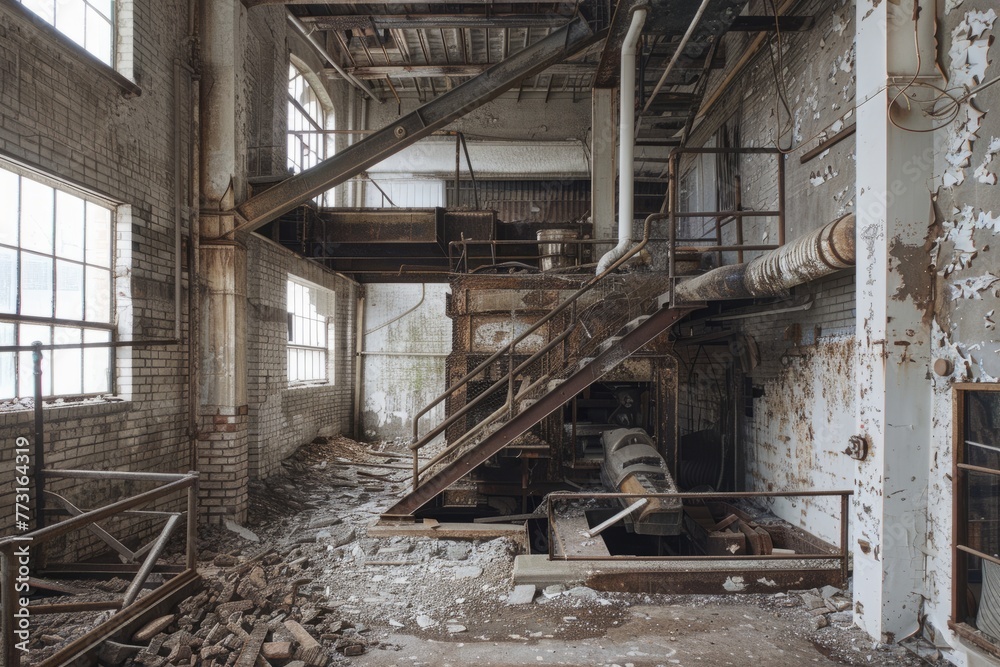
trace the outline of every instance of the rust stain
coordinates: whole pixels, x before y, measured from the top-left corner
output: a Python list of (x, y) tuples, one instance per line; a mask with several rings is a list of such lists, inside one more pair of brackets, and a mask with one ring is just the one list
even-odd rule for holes
[(891, 259), (889, 270), (898, 273), (900, 278), (900, 285), (892, 296), (894, 300), (903, 302), (909, 300), (924, 313), (925, 324), (929, 324), (929, 319), (932, 315), (932, 308), (934, 300), (934, 276), (927, 246), (914, 246), (903, 243), (897, 235), (890, 243), (889, 252)]

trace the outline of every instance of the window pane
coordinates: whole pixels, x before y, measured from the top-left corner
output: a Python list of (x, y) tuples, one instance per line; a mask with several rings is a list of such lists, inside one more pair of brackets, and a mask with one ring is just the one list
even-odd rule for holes
[(0, 313), (16, 313), (18, 288), (17, 277), (17, 250), (0, 247)]
[[(106, 393), (111, 391), (111, 356), (113, 348), (88, 348), (84, 350), (84, 356), (83, 389), (84, 393)], [(110, 331), (84, 330), (84, 343), (110, 342)]]
[[(9, 399), (16, 397), (15, 386), (15, 353), (10, 352), (0, 353), (0, 399)], [(15, 345), (15, 325), (11, 323), (0, 323), (0, 346), (8, 346)]]
[(21, 253), (21, 314), (26, 315), (44, 317), (53, 317), (53, 310), (52, 259), (30, 253)]
[(83, 320), (84, 291), (83, 286), (83, 266), (79, 264), (62, 260), (56, 260), (56, 317), (62, 319)]
[(112, 31), (110, 22), (92, 8), (88, 7), (86, 13), (86, 39), (85, 48), (103, 62), (110, 65), (112, 61)]
[[(23, 397), (34, 397), (34, 378), (32, 352), (20, 352), (19, 357), (19, 394)], [(50, 327), (43, 325), (20, 324), (19, 345), (30, 345), (37, 341), (46, 344), (50, 343)], [(51, 395), (51, 384), (50, 361), (51, 351), (42, 351), (42, 396)]]
[(53, 213), (54, 193), (53, 189), (43, 184), (27, 179), (21, 179), (21, 218), (20, 222), (21, 246), (25, 248), (49, 254), (53, 253)]
[(0, 169), (0, 243), (11, 245), (16, 245), (18, 232), (19, 190), (18, 176), (10, 172)]
[(22, 0), (22, 4), (33, 12), (38, 15), (52, 25), (54, 22), (54, 0)]
[(111, 322), (111, 308), (110, 304), (111, 292), (111, 284), (110, 271), (88, 266), (86, 270), (86, 307), (85, 320), (99, 322)]
[(55, 254), (60, 257), (82, 261), (84, 257), (84, 200), (60, 191), (56, 191), (56, 235)]
[[(82, 358), (83, 352), (82, 348), (77, 349), (52, 350), (53, 366), (53, 394), (58, 396), (77, 395), (82, 392)], [(53, 334), (53, 344), (65, 344), (80, 343), (82, 338), (81, 330), (76, 328), (60, 327), (55, 327)]]
[(56, 0), (55, 27), (73, 41), (82, 46), (86, 46), (85, 42), (84, 5), (82, 0)]
[(968, 546), (984, 553), (1000, 557), (1000, 475), (982, 473), (967, 471), (968, 487), (967, 503), (968, 511), (967, 520)]
[(111, 263), (111, 211), (107, 209), (88, 202), (86, 206), (87, 213), (86, 228), (86, 262), (110, 269)]
[(89, 0), (88, 4), (92, 6), (106, 18), (111, 19), (112, 15), (113, 0)]

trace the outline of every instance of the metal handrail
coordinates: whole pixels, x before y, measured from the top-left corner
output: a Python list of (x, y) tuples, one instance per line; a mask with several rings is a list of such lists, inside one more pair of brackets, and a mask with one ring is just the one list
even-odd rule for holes
[[(412, 428), (412, 442), (409, 446), (413, 453), (415, 474), (413, 481), (413, 489), (418, 486), (418, 452), (443, 431), (436, 429), (422, 438), (418, 437), (419, 419), (467, 384), (499, 359), (507, 355), (513, 356), (517, 345), (544, 325), (573, 305), (606, 277), (644, 249), (649, 241), (653, 221), (668, 219), (667, 213), (654, 213), (645, 218), (642, 239), (606, 270), (592, 278), (568, 298), (516, 337), (506, 346), (495, 353), (429, 403), (414, 416)], [(512, 383), (515, 369), (511, 369), (505, 376), (483, 393), (488, 394), (505, 382)]]
[(74, 531), (91, 526), (102, 520), (128, 512), (179, 491), (186, 491), (186, 543), (183, 570), (144, 597), (138, 597), (138, 593), (152, 571), (171, 533), (180, 521), (181, 513), (159, 513), (167, 518), (167, 525), (148, 552), (131, 585), (120, 601), (91, 603), (71, 603), (27, 606), (30, 614), (72, 613), (97, 608), (114, 610), (113, 616), (40, 663), (44, 667), (71, 663), (72, 658), (108, 637), (153, 605), (197, 578), (197, 504), (199, 477), (197, 471), (184, 474), (142, 473), (116, 471), (44, 470), (42, 474), (52, 477), (159, 482), (163, 485), (85, 512), (64, 520), (24, 534), (0, 537), (0, 606), (6, 611), (0, 621), (0, 643), (4, 644), (0, 657), (0, 665), (16, 665), (19, 659), (15, 644), (15, 620), (13, 610), (18, 608), (14, 582), (25, 562), (18, 549), (33, 548)]
[[(827, 491), (805, 490), (786, 492), (717, 492), (703, 493), (695, 492), (673, 493), (605, 493), (552, 492), (547, 496), (548, 560), (628, 561), (685, 561), (792, 560), (839, 560), (841, 578), (846, 582), (848, 574), (849, 554), (848, 536), (849, 498), (854, 494), (853, 490), (833, 490)], [(591, 556), (581, 557), (564, 554), (557, 557), (554, 551), (553, 527), (554, 523), (554, 506), (558, 501), (608, 499), (630, 499), (634, 498), (696, 500), (700, 502), (719, 500), (765, 498), (784, 498), (788, 497), (828, 497), (840, 499), (840, 527), (839, 544), (832, 553), (799, 554), (731, 555), (641, 556)]]

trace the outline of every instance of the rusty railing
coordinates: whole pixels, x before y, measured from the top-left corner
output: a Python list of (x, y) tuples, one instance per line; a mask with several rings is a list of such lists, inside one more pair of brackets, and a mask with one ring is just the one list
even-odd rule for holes
[[(558, 373), (566, 370), (567, 355), (553, 364), (549, 371), (540, 375), (525, 386), (515, 390), (517, 378), (530, 367), (547, 361), (548, 355), (572, 335), (584, 315), (576, 307), (581, 298), (599, 285), (617, 269), (641, 252), (649, 241), (653, 222), (668, 217), (663, 213), (649, 215), (645, 220), (642, 239), (604, 272), (593, 277), (570, 296), (459, 380), (430, 402), (413, 417), (410, 448), (413, 453), (413, 491), (419, 487), (421, 476), (433, 466), (456, 452), (479, 433), (499, 418), (512, 416), (518, 402), (526, 398)], [(508, 370), (502, 377), (457, 411), (420, 437), (419, 432), (420, 419), (438, 405), (482, 375), (492, 365), (505, 357), (508, 361)], [(494, 397), (506, 388), (506, 399), (501, 407), (421, 466), (419, 452), (438, 436), (489, 398)], [(518, 345), (555, 318), (570, 309), (571, 324), (525, 361), (515, 366), (514, 357)]]
[[(776, 250), (785, 244), (785, 171), (784, 156), (778, 148), (755, 147), (679, 147), (672, 150), (668, 159), (668, 189), (667, 193), (669, 217), (668, 230), (670, 251), (668, 257), (668, 281), (671, 295), (678, 279), (675, 255), (683, 253), (716, 253), (718, 266), (723, 265), (722, 252), (737, 252), (737, 263), (744, 262), (744, 252)], [(679, 199), (680, 159), (683, 154), (713, 154), (717, 155), (732, 154), (758, 154), (775, 155), (777, 159), (777, 209), (761, 211), (747, 210), (742, 207), (739, 178), (737, 176), (735, 210), (721, 211), (679, 211)], [(745, 217), (773, 217), (777, 219), (777, 244), (745, 244), (743, 222)], [(703, 243), (681, 246), (678, 235), (678, 218), (713, 218), (715, 225), (715, 236), (697, 239)], [(735, 223), (735, 244), (723, 244), (723, 230), (729, 223)]]
[[(753, 492), (671, 493), (651, 493), (647, 494), (554, 492), (548, 495), (547, 511), (548, 525), (548, 560), (636, 561), (721, 561), (762, 560), (766, 561), (795, 560), (839, 561), (839, 566), (843, 581), (847, 579), (850, 552), (848, 546), (849, 499), (854, 493), (850, 490), (831, 491)], [(576, 500), (665, 499), (695, 500), (700, 502), (768, 498), (784, 498), (788, 497), (840, 497), (840, 538), (835, 553), (743, 555), (622, 556), (583, 556), (557, 555), (554, 550), (555, 503)]]
[[(107, 620), (63, 647), (35, 667), (54, 667), (71, 663), (76, 657), (94, 649), (152, 607), (196, 580), (198, 473), (174, 474), (133, 472), (74, 470), (44, 470), (46, 478), (94, 479), (161, 483), (158, 487), (89, 511), (80, 510), (54, 494), (49, 495), (64, 504), (71, 517), (28, 533), (0, 538), (0, 606), (4, 611), (0, 624), (0, 639), (4, 647), (0, 655), (0, 666), (17, 667), (20, 659), (19, 638), (26, 637), (30, 622), (23, 619), (45, 614), (88, 612), (113, 609), (114, 614)], [(144, 555), (142, 564), (122, 565), (123, 569), (135, 570), (135, 577), (119, 599), (94, 602), (27, 605), (23, 616), (16, 613), (25, 594), (21, 586), (26, 580), (37, 548), (54, 539), (81, 529), (89, 530), (123, 556), (123, 560), (135, 560)], [(117, 515), (135, 515), (166, 518), (165, 525), (154, 540), (128, 557), (123, 552), (124, 547), (96, 523)], [(184, 566), (175, 572), (159, 586), (144, 596), (139, 595), (174, 530), (186, 513), (186, 548)], [(136, 509), (181, 491), (186, 492), (186, 512), (140, 511)], [(86, 564), (77, 564), (72, 569), (86, 572)]]

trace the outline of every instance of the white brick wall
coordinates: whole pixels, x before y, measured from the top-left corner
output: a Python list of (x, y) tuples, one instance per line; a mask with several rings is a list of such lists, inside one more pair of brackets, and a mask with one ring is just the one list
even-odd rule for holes
[[(357, 284), (314, 263), (301, 258), (280, 246), (259, 236), (252, 236), (248, 244), (248, 325), (248, 366), (251, 370), (248, 380), (250, 477), (266, 477), (280, 470), (280, 461), (301, 445), (310, 441), (320, 433), (350, 433), (352, 425), (356, 327), (355, 321), (359, 288)], [(332, 291), (335, 295), (336, 310), (334, 320), (332, 359), (334, 382), (326, 384), (289, 387), (287, 371), (286, 283), (290, 273)]]

